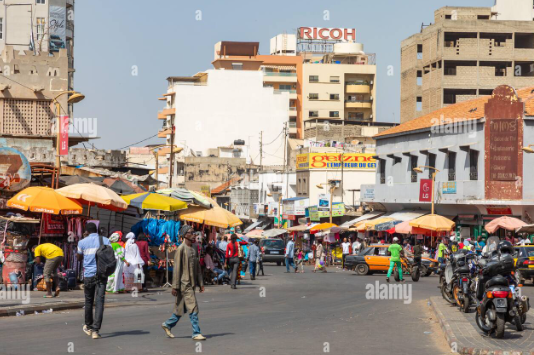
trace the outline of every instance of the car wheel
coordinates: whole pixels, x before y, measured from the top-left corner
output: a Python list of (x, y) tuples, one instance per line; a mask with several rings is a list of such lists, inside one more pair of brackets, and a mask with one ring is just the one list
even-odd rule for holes
[(369, 271), (369, 269), (368, 265), (362, 264), (356, 266), (355, 271), (358, 275), (367, 275)]

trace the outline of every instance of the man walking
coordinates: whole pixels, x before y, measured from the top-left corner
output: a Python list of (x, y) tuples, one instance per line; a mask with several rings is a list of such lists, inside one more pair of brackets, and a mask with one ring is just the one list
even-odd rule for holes
[[(93, 340), (101, 338), (99, 333), (103, 317), (105, 297), (105, 292), (107, 281), (107, 277), (103, 276), (97, 274), (97, 266), (96, 253), (100, 246), (100, 237), (98, 233), (96, 224), (92, 223), (87, 223), (85, 230), (88, 235), (78, 243), (77, 256), (79, 260), (83, 259), (84, 275), (85, 313), (85, 324), (82, 329), (86, 334), (92, 336)], [(110, 245), (108, 238), (102, 237), (103, 245)], [(96, 302), (94, 318), (93, 315), (93, 306)]]
[(403, 252), (403, 248), (398, 244), (400, 240), (396, 237), (394, 238), (393, 239), (393, 244), (392, 244), (388, 247), (388, 251), (390, 254), (390, 266), (387, 274), (386, 281), (389, 282), (389, 279), (391, 275), (395, 265), (397, 265), (398, 270), (399, 274), (400, 282), (404, 282), (403, 277), (402, 270), (402, 266), (400, 257), (402, 252)]
[(293, 238), (294, 237), (290, 236), (289, 241), (286, 246), (285, 260), (286, 266), (286, 273), (290, 273), (290, 266), (294, 268), (296, 274), (297, 268), (294, 263), (294, 245)]
[(249, 263), (249, 269), (251, 280), (255, 280), (256, 273), (256, 269), (257, 265), (260, 260), (260, 250), (258, 245), (259, 243), (257, 239), (255, 239), (248, 249), (248, 254), (247, 258)]
[[(55, 245), (50, 243), (44, 243), (34, 248), (35, 263), (38, 264), (42, 262), (42, 258), (46, 259), (43, 274), (47, 289), (47, 293), (43, 298), (48, 298), (57, 297), (60, 292), (57, 269), (61, 264), (63, 262), (64, 256), (62, 249)], [(56, 288), (53, 296), (52, 293), (53, 283)]]
[(350, 253), (350, 246), (351, 248), (350, 242), (348, 242), (347, 238), (344, 238), (342, 245), (341, 243), (342, 249), (342, 270), (345, 270), (345, 263), (346, 255), (347, 257)]
[(414, 260), (414, 264), (418, 266), (419, 267), (421, 267), (421, 262), (422, 254), (424, 249), (422, 244), (422, 240), (418, 239), (416, 240), (416, 244), (413, 249)]
[(193, 329), (192, 340), (203, 340), (207, 339), (201, 334), (198, 317), (199, 309), (195, 294), (195, 288), (199, 287), (201, 293), (204, 292), (204, 284), (200, 266), (197, 246), (193, 244), (195, 240), (192, 226), (184, 225), (180, 231), (184, 241), (175, 252), (174, 263), (172, 295), (176, 297), (175, 307), (172, 316), (161, 325), (163, 329), (169, 338), (175, 338), (171, 331), (187, 310)]

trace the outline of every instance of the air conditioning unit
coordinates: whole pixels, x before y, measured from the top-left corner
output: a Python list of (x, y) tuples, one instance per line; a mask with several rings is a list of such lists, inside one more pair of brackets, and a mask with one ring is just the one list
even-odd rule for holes
[(370, 85), (373, 85), (374, 83), (374, 81), (372, 79), (370, 82)]

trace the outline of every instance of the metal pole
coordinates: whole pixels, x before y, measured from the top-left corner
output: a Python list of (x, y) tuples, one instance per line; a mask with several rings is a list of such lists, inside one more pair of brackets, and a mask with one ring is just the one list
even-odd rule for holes
[(159, 162), (158, 155), (156, 150), (154, 150), (155, 163), (156, 177), (156, 192), (159, 188)]
[(169, 183), (169, 188), (173, 187), (172, 183), (174, 170), (174, 138), (175, 134), (174, 119), (174, 115), (171, 115), (171, 147), (170, 156)]
[(330, 191), (330, 215), (329, 222), (332, 223), (332, 208), (333, 194), (335, 187), (333, 186), (331, 186)]
[(432, 201), (431, 208), (431, 213), (433, 216), (434, 212), (434, 188), (435, 178), (436, 172), (434, 171), (432, 175), (432, 190), (431, 197)]
[(56, 166), (57, 172), (55, 186), (56, 190), (59, 186), (59, 178), (61, 174), (60, 148), (60, 139), (61, 135), (60, 120), (60, 105), (56, 98), (55, 100), (56, 110), (56, 127), (57, 125), (56, 134), (57, 134), (56, 139)]

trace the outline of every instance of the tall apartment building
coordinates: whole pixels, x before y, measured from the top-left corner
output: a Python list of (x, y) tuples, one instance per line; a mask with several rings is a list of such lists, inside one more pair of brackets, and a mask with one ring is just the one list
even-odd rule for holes
[(333, 52), (319, 56), (303, 52), (304, 61), (303, 68), (303, 86), (302, 103), (304, 138), (320, 141), (331, 141), (350, 142), (357, 140), (363, 143), (372, 143), (371, 137), (375, 134), (379, 133), (380, 129), (376, 121), (376, 70), (375, 55), (364, 53), (362, 44), (348, 42), (333, 44)]
[(259, 55), (259, 42), (232, 42), (226, 41), (218, 42), (215, 46), (215, 57), (212, 63), (215, 69), (262, 71), (264, 87), (272, 88), (275, 94), (289, 93), (289, 114), (287, 119), (290, 138), (302, 138), (301, 99), (302, 58), (295, 55), (296, 44), (295, 35), (287, 35), (281, 34), (271, 39), (271, 51), (277, 55)]
[(421, 33), (415, 34), (402, 42), (401, 55), (401, 124), (446, 106), (490, 94), (497, 86), (505, 84), (520, 88), (534, 85), (534, 0), (497, 0), (494, 7), (444, 7), (436, 10), (434, 23), (422, 29)]

